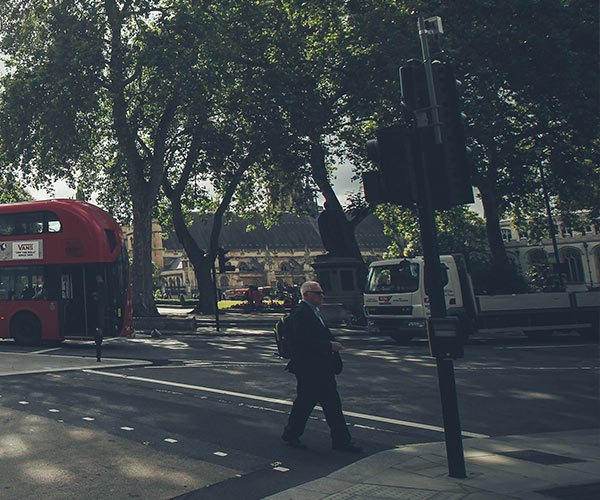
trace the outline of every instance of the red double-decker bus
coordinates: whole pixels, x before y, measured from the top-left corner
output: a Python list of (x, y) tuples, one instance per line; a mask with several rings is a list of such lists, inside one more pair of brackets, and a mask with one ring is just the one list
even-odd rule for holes
[[(107, 212), (91, 204), (74, 200), (49, 200), (0, 205), (0, 338), (13, 338), (20, 344), (33, 345), (46, 341), (58, 341), (66, 339), (94, 339), (96, 328), (102, 324), (104, 337), (126, 336), (132, 332), (132, 314), (128, 259), (121, 228)], [(100, 318), (98, 303), (98, 282), (102, 282), (102, 308), (105, 318)]]

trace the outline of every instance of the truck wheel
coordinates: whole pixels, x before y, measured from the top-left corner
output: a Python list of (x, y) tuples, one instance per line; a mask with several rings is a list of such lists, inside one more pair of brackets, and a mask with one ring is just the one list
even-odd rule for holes
[(42, 337), (42, 330), (40, 321), (33, 313), (19, 313), (12, 319), (10, 329), (12, 338), (14, 338), (15, 342), (20, 345), (33, 346), (40, 344)]

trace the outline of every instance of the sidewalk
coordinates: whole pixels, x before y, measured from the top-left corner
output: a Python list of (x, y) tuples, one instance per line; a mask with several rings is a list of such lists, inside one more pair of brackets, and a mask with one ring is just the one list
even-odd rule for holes
[(270, 500), (339, 500), (351, 499), (370, 500), (394, 499), (427, 500), (490, 500), (511, 499), (534, 500), (590, 500), (600, 498), (600, 433), (599, 428), (573, 431), (527, 435), (517, 435), (478, 439), (464, 439), (467, 479), (448, 478), (445, 442), (403, 446), (367, 457), (325, 477), (267, 497)]

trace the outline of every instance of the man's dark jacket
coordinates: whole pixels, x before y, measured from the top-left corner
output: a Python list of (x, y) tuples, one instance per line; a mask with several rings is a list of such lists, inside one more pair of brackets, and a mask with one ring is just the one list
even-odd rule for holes
[(332, 353), (331, 342), (335, 340), (329, 329), (321, 323), (313, 311), (305, 302), (301, 301), (292, 312), (291, 360), (286, 368), (291, 372), (298, 375), (309, 375), (320, 376), (333, 374)]

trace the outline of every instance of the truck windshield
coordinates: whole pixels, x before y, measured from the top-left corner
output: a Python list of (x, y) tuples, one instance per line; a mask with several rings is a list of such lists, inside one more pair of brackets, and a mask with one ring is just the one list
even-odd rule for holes
[(386, 266), (376, 266), (371, 268), (369, 272), (366, 289), (366, 293), (382, 293), (380, 292), (394, 293), (413, 292), (417, 290), (419, 285), (419, 264), (406, 261), (400, 263)]

